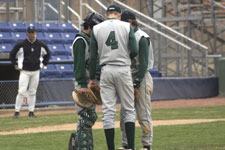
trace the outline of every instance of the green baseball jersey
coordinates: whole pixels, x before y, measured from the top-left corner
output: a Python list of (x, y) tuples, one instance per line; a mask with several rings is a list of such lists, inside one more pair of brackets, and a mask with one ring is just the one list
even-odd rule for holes
[(116, 19), (109, 19), (93, 27), (90, 46), (91, 52), (90, 65), (93, 67), (90, 67), (90, 78), (94, 80), (96, 55), (99, 54), (99, 57), (100, 65), (108, 65), (106, 64), (115, 65), (127, 65), (127, 66), (131, 65), (131, 58), (135, 57), (136, 56), (138, 51), (137, 46), (136, 40), (134, 34), (134, 32), (129, 23), (124, 22)]
[(132, 70), (132, 74), (134, 82), (136, 82), (136, 84), (140, 84), (140, 83), (144, 77), (146, 71), (153, 68), (154, 58), (153, 54), (153, 50), (149, 35), (145, 33), (145, 32), (138, 28), (135, 28), (134, 31), (135, 31), (135, 35), (138, 45), (139, 52), (138, 56), (133, 59), (132, 62), (132, 67), (131, 65)]
[(74, 68), (75, 80), (80, 86), (84, 88), (88, 86), (87, 85), (89, 77), (88, 65), (89, 55), (90, 57), (89, 45), (90, 37), (86, 34), (83, 32), (79, 32), (81, 33), (78, 33), (73, 42), (72, 47), (73, 47), (72, 51), (72, 55), (74, 59)]

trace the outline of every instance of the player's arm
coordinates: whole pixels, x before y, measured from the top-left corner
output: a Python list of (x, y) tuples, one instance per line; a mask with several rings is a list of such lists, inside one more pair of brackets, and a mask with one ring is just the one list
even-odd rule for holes
[(10, 54), (10, 59), (12, 63), (14, 66), (17, 65), (16, 58), (16, 56), (21, 46), (20, 42), (19, 44), (18, 42), (11, 51)]
[(48, 47), (46, 46), (48, 45), (43, 44), (43, 46), (45, 50), (45, 52), (43, 58), (43, 62), (42, 62), (44, 65), (45, 67), (48, 63), (50, 58), (50, 51)]
[(139, 42), (139, 59), (140, 63), (139, 61), (140, 64), (138, 72), (137, 77), (135, 80), (135, 84), (138, 88), (140, 85), (140, 84), (142, 81), (144, 77), (147, 70), (148, 64), (148, 57), (149, 53), (148, 44), (148, 40), (144, 37), (142, 37)]
[(87, 82), (86, 73), (86, 69), (85, 65), (86, 67), (85, 56), (85, 50), (86, 46), (84, 41), (82, 39), (78, 39), (74, 45), (73, 46), (74, 65), (74, 72), (75, 78), (79, 85), (81, 85), (81, 88), (87, 88)]
[(91, 33), (90, 46), (90, 62), (89, 67), (90, 79), (93, 80), (95, 79), (96, 68), (97, 60), (97, 52), (98, 48), (96, 39), (94, 35), (94, 28)]
[(133, 29), (132, 28), (130, 25), (129, 41), (130, 54), (130, 58), (132, 59), (137, 56), (138, 52), (137, 44)]

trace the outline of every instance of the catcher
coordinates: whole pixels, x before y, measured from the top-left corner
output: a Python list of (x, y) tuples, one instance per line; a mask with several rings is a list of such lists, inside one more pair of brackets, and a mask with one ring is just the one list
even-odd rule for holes
[(72, 45), (73, 49), (72, 54), (74, 59), (75, 89), (73, 92), (73, 97), (76, 104), (75, 105), (77, 114), (81, 116), (77, 124), (76, 133), (71, 135), (69, 146), (69, 150), (79, 150), (83, 149), (88, 150), (93, 150), (94, 148), (93, 144), (92, 127), (97, 119), (97, 114), (95, 110), (95, 104), (100, 104), (102, 103), (97, 101), (96, 95), (93, 94), (96, 87), (89, 87), (88, 89), (89, 77), (88, 67), (89, 65), (89, 53), (90, 34), (93, 26), (105, 20), (103, 16), (99, 14), (95, 13), (89, 13), (84, 20), (84, 22), (82, 25), (84, 29), (76, 35)]

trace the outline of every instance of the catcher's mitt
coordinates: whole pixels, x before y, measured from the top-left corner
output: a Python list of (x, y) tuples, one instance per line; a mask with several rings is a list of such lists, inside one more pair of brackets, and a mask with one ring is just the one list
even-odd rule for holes
[(92, 95), (93, 99), (93, 103), (95, 104), (102, 105), (102, 102), (100, 94), (100, 87), (96, 84), (89, 84), (88, 87), (90, 93), (88, 94)]
[(88, 90), (85, 94), (80, 91), (79, 89), (75, 89), (72, 93), (73, 100), (77, 103), (75, 104), (77, 104), (82, 107), (86, 108), (90, 108), (93, 104), (94, 98), (92, 94), (90, 94), (90, 90), (88, 88)]

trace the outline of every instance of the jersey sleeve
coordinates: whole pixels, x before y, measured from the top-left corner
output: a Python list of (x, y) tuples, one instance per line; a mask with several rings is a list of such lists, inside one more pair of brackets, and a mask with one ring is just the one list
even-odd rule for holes
[(149, 56), (148, 40), (144, 37), (142, 37), (139, 42), (139, 59), (140, 63), (139, 61), (140, 65), (138, 71), (137, 77), (134, 81), (136, 86), (139, 86), (143, 79), (145, 75), (148, 65), (148, 54)]
[(73, 48), (74, 64), (74, 70), (75, 78), (79, 85), (81, 85), (81, 88), (87, 88), (87, 84), (86, 69), (85, 54), (85, 50), (86, 46), (84, 41), (81, 39), (79, 39), (74, 43)]
[(129, 43), (130, 53), (130, 58), (133, 59), (136, 55), (137, 57), (138, 51), (137, 44), (133, 29), (132, 28), (130, 25), (129, 39)]
[(16, 58), (16, 56), (21, 46), (20, 42), (19, 44), (18, 42), (13, 48), (10, 53), (10, 59), (13, 65), (17, 65)]
[(43, 48), (45, 49), (45, 53), (43, 57), (43, 62), (42, 63), (46, 66), (48, 64), (50, 57), (50, 51), (48, 47), (48, 46), (43, 43)]
[(90, 63), (89, 68), (90, 78), (91, 80), (95, 79), (96, 70), (97, 58), (97, 52), (98, 48), (96, 39), (94, 35), (94, 28), (91, 33), (90, 46)]

